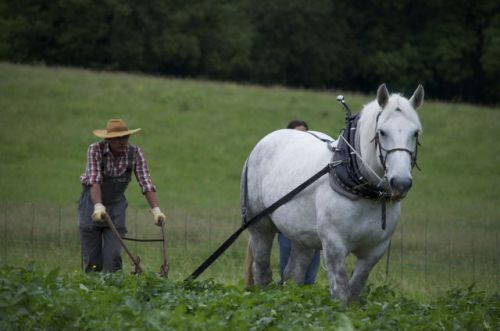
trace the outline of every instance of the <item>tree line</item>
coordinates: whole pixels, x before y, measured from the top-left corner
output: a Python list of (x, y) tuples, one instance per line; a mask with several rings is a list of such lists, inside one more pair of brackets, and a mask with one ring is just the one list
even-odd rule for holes
[(277, 84), (294, 87), (321, 89), (335, 88), (372, 93), (381, 82), (386, 82), (391, 89), (409, 93), (421, 82), (429, 98), (497, 105), (500, 99), (500, 3), (496, 0), (388, 0), (270, 0), (262, 1), (240, 0), (26, 0), (0, 0), (0, 59), (20, 63), (39, 63), (74, 66), (105, 70), (130, 71), (164, 75), (255, 83), (264, 85)]

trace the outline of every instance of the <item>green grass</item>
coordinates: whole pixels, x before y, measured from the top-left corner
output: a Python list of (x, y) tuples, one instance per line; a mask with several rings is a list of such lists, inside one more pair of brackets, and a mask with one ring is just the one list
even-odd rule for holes
[[(3, 179), (0, 199), (19, 201), (45, 201), (61, 203), (72, 203), (79, 193), (78, 176), (84, 169), (86, 146), (97, 139), (92, 133), (92, 129), (104, 127), (108, 118), (124, 118), (131, 127), (141, 127), (144, 131), (132, 137), (131, 142), (140, 145), (145, 150), (163, 205), (171, 207), (225, 207), (237, 205), (239, 200), (239, 177), (244, 160), (257, 141), (270, 131), (285, 126), (292, 117), (307, 117), (315, 129), (326, 130), (336, 123), (335, 133), (342, 127), (342, 114), (330, 94), (288, 90), (280, 88), (268, 89), (257, 87), (184, 80), (164, 79), (124, 74), (97, 73), (71, 69), (50, 69), (42, 67), (27, 67), (2, 64), (0, 70), (2, 113), (1, 151), (4, 159), (1, 166), (2, 174), (10, 174)], [(132, 205), (145, 206), (136, 185), (128, 195)]]
[[(0, 227), (2, 235), (1, 260), (4, 264), (23, 264), (31, 259), (47, 267), (59, 265), (64, 270), (76, 270), (79, 265), (75, 204), (80, 191), (79, 176), (84, 171), (86, 147), (98, 139), (91, 134), (93, 129), (104, 127), (108, 118), (124, 118), (132, 128), (140, 127), (144, 130), (130, 139), (145, 150), (161, 204), (169, 216), (169, 254), (171, 261), (171, 278), (179, 280), (184, 278), (239, 226), (239, 179), (243, 162), (255, 144), (266, 134), (287, 124), (291, 118), (305, 119), (312, 129), (325, 132), (335, 137), (343, 126), (343, 112), (334, 97), (341, 92), (352, 109), (358, 110), (375, 97), (375, 92), (369, 96), (351, 94), (345, 91), (311, 91), (152, 77), (120, 73), (94, 72), (86, 70), (0, 63)], [(432, 295), (452, 285), (467, 285), (475, 282), (482, 290), (499, 291), (500, 174), (500, 109), (436, 102), (427, 99), (420, 112), (424, 132), (418, 162), (423, 171), (416, 171), (414, 187), (403, 204), (401, 223), (393, 240), (389, 281), (402, 290), (415, 295)], [(246, 234), (202, 276), (229, 284), (241, 284)], [(127, 195), (130, 204), (129, 229), (133, 236), (156, 236), (157, 229), (153, 226), (137, 184), (133, 181)], [(140, 255), (149, 271), (159, 268), (159, 248), (145, 244), (131, 244), (131, 249)], [(384, 261), (375, 268), (370, 278), (371, 283), (386, 282)], [(320, 271), (318, 284), (326, 286), (326, 272)]]

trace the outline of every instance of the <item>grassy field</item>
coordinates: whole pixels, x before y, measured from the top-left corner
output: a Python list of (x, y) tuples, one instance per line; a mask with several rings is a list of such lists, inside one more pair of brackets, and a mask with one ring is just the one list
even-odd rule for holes
[[(371, 96), (357, 95), (340, 90), (311, 91), (186, 80), (61, 68), (32, 67), (0, 63), (0, 220), (2, 263), (18, 265), (33, 260), (47, 267), (58, 266), (65, 270), (78, 269), (79, 261), (75, 209), (80, 187), (78, 179), (84, 169), (87, 144), (98, 140), (91, 133), (93, 129), (104, 127), (108, 118), (124, 118), (132, 128), (140, 127), (144, 129), (130, 140), (145, 150), (162, 205), (169, 215), (169, 251), (172, 280), (183, 279), (227, 237), (239, 226), (239, 177), (244, 160), (258, 140), (271, 131), (283, 127), (293, 118), (305, 119), (313, 129), (337, 136), (343, 125), (343, 113), (335, 98), (341, 92), (352, 109), (358, 110), (375, 97), (376, 85)], [(411, 295), (432, 295), (452, 285), (476, 284), (487, 291), (499, 291), (500, 173), (500, 109), (436, 102), (429, 96), (420, 113), (424, 131), (418, 162), (423, 171), (415, 173), (415, 185), (403, 205), (401, 223), (393, 240), (390, 276), (386, 279), (384, 262), (378, 265), (369, 279), (372, 283), (390, 282)], [(230, 284), (241, 284), (246, 234), (202, 277)], [(129, 229), (133, 236), (158, 236), (138, 187), (133, 181), (127, 195), (130, 204)], [(159, 247), (131, 243), (131, 249), (141, 255), (147, 268), (154, 271), (159, 267)], [(326, 286), (326, 273), (320, 270), (318, 286)]]

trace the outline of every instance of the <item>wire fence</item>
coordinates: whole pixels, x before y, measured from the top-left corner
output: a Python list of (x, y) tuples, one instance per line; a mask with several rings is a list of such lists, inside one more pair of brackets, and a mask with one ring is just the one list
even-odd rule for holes
[[(445, 289), (473, 285), (487, 291), (498, 291), (500, 287), (500, 242), (498, 221), (467, 224), (450, 222), (434, 224), (426, 220), (408, 220), (402, 219), (392, 239), (389, 257), (385, 256), (373, 270), (370, 278), (416, 287), (423, 286)], [(45, 205), (31, 203), (25, 204), (2, 202), (0, 206), (1, 251), (0, 262), (4, 264), (21, 265), (32, 261), (47, 268), (59, 268), (65, 270), (79, 270), (81, 265), (79, 232), (77, 223), (76, 206)], [(175, 279), (184, 279), (240, 226), (239, 209), (197, 211), (176, 209), (169, 211), (167, 227), (167, 248), (171, 269), (170, 276)], [(247, 241), (246, 233), (203, 275), (223, 281), (242, 278)], [(129, 208), (127, 224), (129, 237), (151, 239), (160, 238), (159, 228), (153, 225), (152, 216), (145, 210)], [(133, 253), (141, 256), (142, 265), (154, 271), (161, 263), (161, 243), (148, 243), (126, 242)], [(276, 247), (273, 251), (274, 273), (278, 266), (278, 255)], [(326, 282), (326, 272), (320, 272), (318, 279)], [(347, 261), (351, 268), (354, 263), (354, 257)]]

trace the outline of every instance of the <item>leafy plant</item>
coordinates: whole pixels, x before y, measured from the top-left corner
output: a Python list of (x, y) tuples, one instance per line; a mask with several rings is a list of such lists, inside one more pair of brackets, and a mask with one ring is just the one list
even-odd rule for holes
[(264, 330), (311, 330), (334, 329), (350, 330), (354, 329), (367, 330), (419, 329), (434, 330), (463, 329), (487, 330), (500, 328), (500, 295), (496, 294), (488, 296), (471, 288), (452, 290), (430, 302), (421, 302), (399, 295), (388, 286), (369, 286), (361, 301), (344, 309), (320, 286), (272, 285), (266, 290), (255, 288), (248, 290), (239, 287), (222, 285), (210, 280), (199, 282), (172, 282), (153, 273), (146, 273), (140, 276), (127, 275), (123, 273), (107, 274), (85, 274), (78, 272), (64, 274), (56, 269), (46, 273), (36, 266), (31, 265), (24, 267), (4, 266), (0, 268), (0, 330), (27, 329), (74, 329), (89, 330), (134, 329), (160, 330), (171, 329), (208, 330), (233, 329)]

